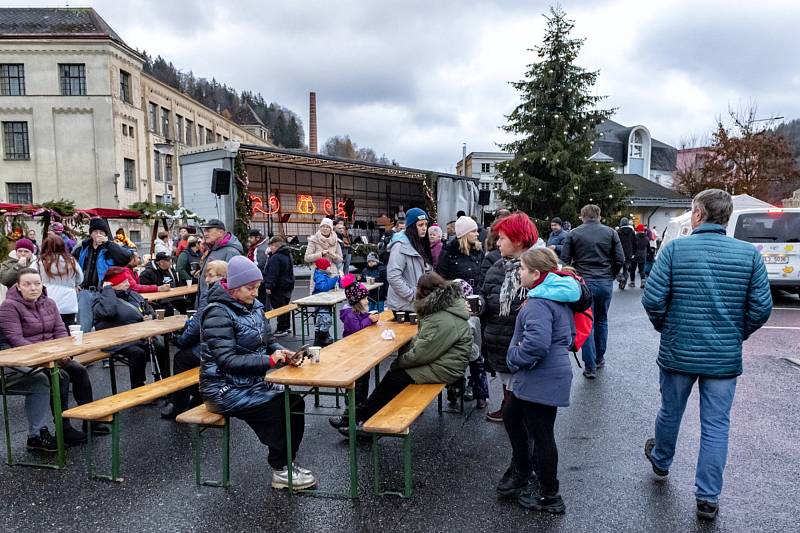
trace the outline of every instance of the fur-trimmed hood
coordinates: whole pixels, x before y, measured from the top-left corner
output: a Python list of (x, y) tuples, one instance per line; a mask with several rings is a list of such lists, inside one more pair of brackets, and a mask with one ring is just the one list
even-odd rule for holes
[(464, 303), (465, 303), (460, 287), (453, 283), (448, 282), (446, 286), (435, 290), (425, 298), (414, 302), (414, 306), (417, 313), (420, 317), (428, 316), (440, 311), (446, 311), (466, 320), (470, 319)]

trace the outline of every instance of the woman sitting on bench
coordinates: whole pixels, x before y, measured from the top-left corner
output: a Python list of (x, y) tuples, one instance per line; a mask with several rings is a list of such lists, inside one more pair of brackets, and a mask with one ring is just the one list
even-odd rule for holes
[[(289, 488), (289, 473), (287, 462), (285, 406), (283, 389), (265, 381), (264, 376), (269, 369), (285, 361), (292, 353), (276, 342), (262, 304), (257, 298), (263, 275), (255, 264), (243, 256), (235, 256), (229, 261), (227, 276), (208, 290), (208, 304), (201, 315), (202, 360), (200, 376), (200, 391), (208, 411), (242, 419), (253, 429), (260, 441), (269, 447), (268, 462), (273, 469), (272, 488)], [(292, 436), (292, 460), (296, 457), (304, 432), (304, 400), (298, 395), (292, 395), (290, 401)], [(301, 489), (314, 487), (318, 481), (312, 473), (293, 462), (292, 475), (292, 488)]]
[[(472, 349), (473, 336), (468, 321), (469, 309), (459, 284), (450, 282), (433, 272), (422, 275), (418, 282), (414, 306), (419, 319), (419, 330), (409, 350), (399, 355), (389, 370), (363, 405), (356, 410), (357, 423), (361, 424), (369, 419), (410, 384), (438, 383), (449, 384), (462, 378), (469, 361)], [(337, 423), (331, 422), (343, 436), (349, 436), (347, 417), (341, 417)]]

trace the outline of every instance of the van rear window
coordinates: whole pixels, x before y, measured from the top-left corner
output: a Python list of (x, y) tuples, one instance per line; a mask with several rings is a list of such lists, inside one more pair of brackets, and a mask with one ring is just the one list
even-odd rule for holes
[(739, 215), (734, 232), (734, 238), (753, 243), (783, 243), (800, 242), (800, 213), (784, 213), (756, 213)]

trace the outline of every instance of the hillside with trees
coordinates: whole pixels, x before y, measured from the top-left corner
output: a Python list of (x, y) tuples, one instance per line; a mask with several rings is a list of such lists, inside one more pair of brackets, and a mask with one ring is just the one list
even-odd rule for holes
[(326, 155), (380, 164), (398, 166), (398, 161), (389, 158), (383, 153), (379, 158), (376, 152), (372, 148), (366, 147), (360, 147), (350, 139), (348, 134), (343, 136), (334, 136), (328, 139), (322, 147), (321, 152)]
[(191, 70), (187, 73), (180, 70), (160, 56), (154, 58), (142, 51), (145, 60), (144, 71), (164, 83), (186, 94), (211, 109), (220, 113), (240, 124), (252, 124), (257, 122), (253, 116), (253, 111), (269, 130), (272, 142), (278, 146), (286, 148), (303, 148), (305, 136), (301, 120), (296, 113), (274, 102), (268, 103), (261, 94), (246, 90), (239, 92), (235, 89), (212, 78), (211, 80), (195, 77)]

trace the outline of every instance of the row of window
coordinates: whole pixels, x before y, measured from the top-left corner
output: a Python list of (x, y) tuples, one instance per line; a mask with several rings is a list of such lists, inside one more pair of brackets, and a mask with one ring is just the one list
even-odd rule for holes
[[(173, 157), (170, 155), (163, 155), (163, 175), (162, 172), (162, 155), (158, 151), (154, 151), (154, 155), (153, 164), (155, 181), (161, 182), (172, 183), (173, 179)], [(136, 162), (132, 159), (124, 158), (124, 188), (130, 190), (136, 190)]]
[(171, 135), (170, 110), (150, 101), (148, 104), (148, 122), (150, 131), (154, 133), (187, 145), (188, 146), (194, 146), (196, 138), (198, 145), (209, 144), (215, 142), (221, 142), (230, 140), (227, 136), (223, 136), (219, 133), (215, 136), (212, 130), (203, 126), (198, 123), (196, 130), (197, 134), (195, 138), (195, 125), (193, 121), (179, 114), (175, 114), (175, 125), (174, 134)]
[[(60, 63), (58, 65), (60, 94), (66, 96), (81, 96), (87, 94), (86, 70), (85, 64), (80, 63), (70, 64)], [(0, 65), (0, 96), (22, 96), (26, 93), (24, 64), (9, 63)], [(132, 89), (130, 73), (120, 69), (120, 82), (119, 95), (122, 100), (128, 103), (132, 103)]]

